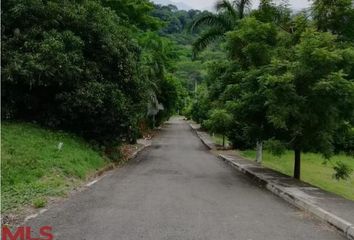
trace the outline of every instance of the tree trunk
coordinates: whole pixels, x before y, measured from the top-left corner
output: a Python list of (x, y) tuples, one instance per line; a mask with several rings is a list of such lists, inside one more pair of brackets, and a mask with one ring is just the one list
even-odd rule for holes
[(154, 114), (152, 118), (153, 124), (153, 129), (155, 129), (155, 123), (156, 119), (155, 121), (155, 116)]
[(223, 135), (223, 148), (225, 148), (225, 135)]
[(256, 146), (256, 161), (257, 163), (261, 163), (262, 161), (262, 156), (263, 146), (263, 142), (261, 141), (257, 141)]
[(295, 154), (294, 171), (294, 178), (296, 179), (300, 179), (301, 167), (301, 150), (297, 149), (294, 150)]
[(198, 83), (196, 79), (195, 82), (194, 91), (195, 95), (196, 95), (198, 87)]

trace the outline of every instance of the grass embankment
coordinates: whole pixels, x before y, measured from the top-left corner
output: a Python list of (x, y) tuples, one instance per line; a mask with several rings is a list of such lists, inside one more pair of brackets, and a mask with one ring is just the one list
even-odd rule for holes
[[(46, 130), (31, 124), (23, 123), (10, 123), (6, 122), (2, 124), (1, 145), (2, 173), (1, 177), (2, 181), (1, 198), (2, 206), (1, 213), (13, 212), (25, 205), (31, 205), (35, 207), (44, 207), (48, 197), (65, 196), (67, 192), (84, 181), (90, 175), (107, 164), (108, 161), (81, 139), (72, 135), (62, 132)], [(61, 150), (57, 149), (60, 142), (63, 143)]]
[[(348, 199), (354, 200), (354, 173), (352, 174), (350, 179), (337, 181), (333, 177), (334, 170), (330, 162), (326, 162), (324, 158), (320, 154), (310, 153), (302, 153), (301, 178), (304, 181), (328, 191), (333, 192)], [(283, 156), (273, 156), (270, 152), (264, 151), (263, 156), (263, 165), (270, 168), (278, 171), (290, 176), (292, 176), (293, 172), (294, 155), (292, 151), (287, 151)], [(340, 161), (348, 165), (354, 170), (354, 158), (346, 155), (335, 155), (329, 160), (333, 163)], [(254, 150), (240, 151), (240, 154), (246, 158), (254, 160), (256, 153)]]

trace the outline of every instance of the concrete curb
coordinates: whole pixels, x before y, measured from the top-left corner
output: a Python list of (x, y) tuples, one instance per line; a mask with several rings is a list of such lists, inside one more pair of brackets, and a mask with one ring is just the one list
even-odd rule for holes
[(197, 136), (198, 136), (204, 145), (210, 150), (215, 150), (216, 148), (216, 146), (209, 140), (205, 139), (205, 137), (203, 137), (201, 132), (197, 131), (196, 132)]
[(216, 150), (216, 147), (214, 143), (209, 139), (205, 136), (207, 134), (205, 133), (197, 130), (200, 128), (193, 126), (193, 124), (189, 123), (189, 127), (190, 126), (193, 131), (194, 129), (194, 131), (201, 141), (209, 150)]
[(273, 182), (262, 175), (255, 172), (248, 168), (249, 164), (242, 164), (235, 162), (232, 157), (226, 156), (219, 154), (218, 157), (233, 167), (249, 176), (265, 185), (266, 188), (276, 195), (280, 197), (288, 202), (293, 205), (299, 208), (311, 213), (321, 220), (326, 222), (333, 226), (345, 234), (346, 237), (351, 240), (354, 240), (354, 225), (351, 223), (333, 214), (305, 199), (298, 195), (293, 192), (291, 192), (289, 188), (281, 186)]

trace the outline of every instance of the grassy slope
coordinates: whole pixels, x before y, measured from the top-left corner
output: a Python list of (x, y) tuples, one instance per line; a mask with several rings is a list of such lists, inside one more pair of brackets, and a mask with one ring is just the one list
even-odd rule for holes
[[(33, 204), (39, 207), (44, 205), (46, 196), (63, 196), (67, 191), (83, 181), (86, 177), (105, 165), (107, 161), (100, 154), (92, 149), (81, 139), (62, 132), (55, 132), (43, 129), (31, 124), (23, 123), (12, 123), (4, 122), (2, 124), (1, 145), (2, 149), (1, 153), (2, 165), (2, 184), (1, 195), (2, 207), (1, 211), (4, 213), (15, 210), (19, 207), (28, 204)], [(63, 142), (63, 146), (61, 151), (57, 150), (59, 142)]]
[[(319, 187), (328, 191), (336, 193), (348, 199), (354, 200), (354, 173), (352, 174), (350, 179), (346, 181), (338, 181), (332, 178), (334, 171), (330, 162), (325, 163), (325, 161), (321, 155), (313, 153), (302, 153), (301, 179), (306, 182)], [(270, 168), (274, 169), (283, 173), (291, 176), (293, 172), (293, 159), (294, 157), (293, 152), (289, 151), (280, 157), (272, 155), (270, 152), (265, 151), (263, 155), (263, 165)], [(341, 161), (349, 165), (354, 170), (354, 158), (344, 155), (336, 155), (331, 158), (331, 162), (334, 163), (337, 161)], [(241, 151), (241, 155), (247, 158), (251, 159), (255, 159), (256, 152), (252, 150), (245, 151)]]

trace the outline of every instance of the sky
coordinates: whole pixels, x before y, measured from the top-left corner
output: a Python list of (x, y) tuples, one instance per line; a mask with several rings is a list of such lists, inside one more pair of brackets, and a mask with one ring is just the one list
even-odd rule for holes
[[(186, 4), (193, 8), (198, 9), (205, 10), (203, 9), (212, 10), (214, 5), (215, 5), (216, 0), (170, 0), (173, 2), (181, 2)], [(310, 5), (309, 0), (289, 0), (289, 3), (293, 9), (298, 10), (309, 7)], [(258, 6), (259, 2), (259, 0), (253, 0), (253, 6)]]

